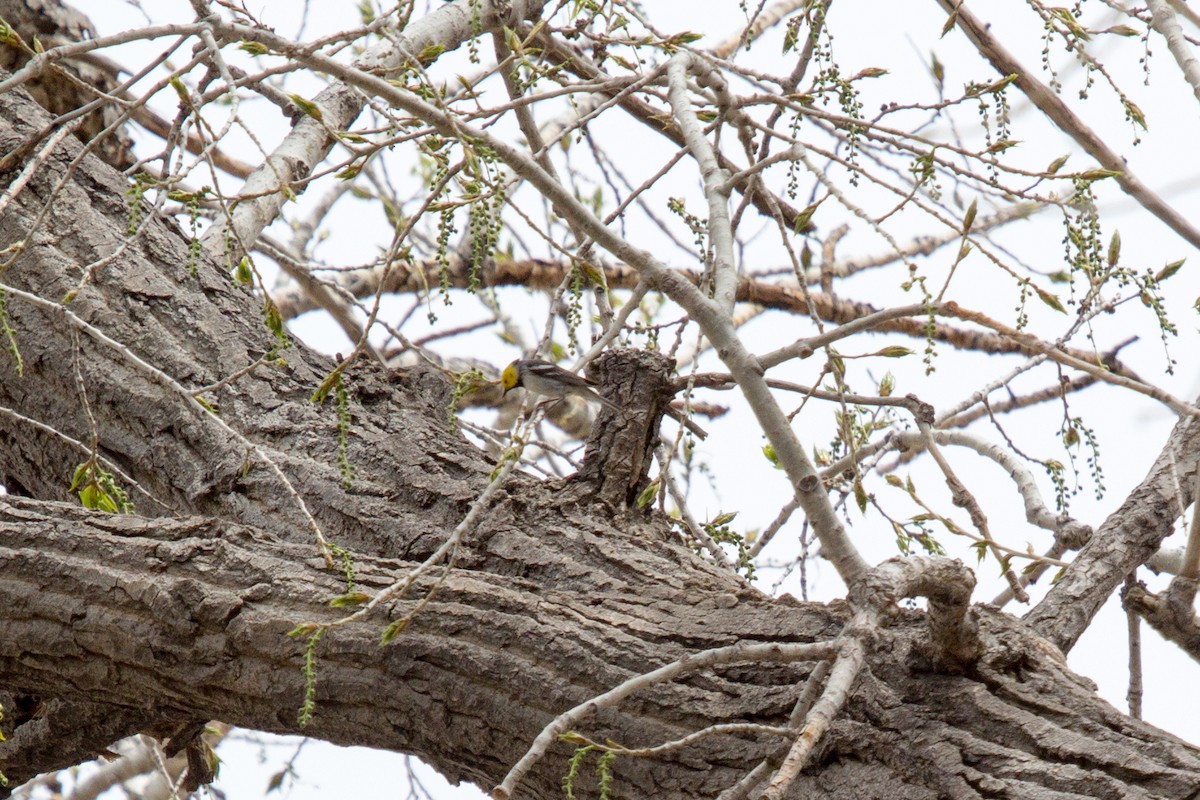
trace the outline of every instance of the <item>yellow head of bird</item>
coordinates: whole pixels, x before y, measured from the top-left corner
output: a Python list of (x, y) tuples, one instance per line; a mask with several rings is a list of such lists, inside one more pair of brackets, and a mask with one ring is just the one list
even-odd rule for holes
[(518, 362), (514, 361), (507, 366), (503, 371), (501, 377), (500, 382), (505, 394), (519, 385), (520, 381), (520, 377), (518, 367)]

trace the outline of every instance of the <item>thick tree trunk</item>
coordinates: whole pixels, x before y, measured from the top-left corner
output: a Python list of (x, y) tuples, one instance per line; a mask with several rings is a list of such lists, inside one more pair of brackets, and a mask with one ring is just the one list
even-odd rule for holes
[[(211, 394), (221, 421), (182, 392), (211, 384), (256, 360), (277, 344), (261, 319), (260, 303), (211, 262), (189, 265), (187, 242), (173, 224), (153, 219), (127, 249), (126, 183), (90, 156), (68, 171), (76, 146), (63, 144), (0, 215), (0, 248), (27, 243), (0, 281), (54, 303), (78, 288), (66, 311), (10, 294), (5, 300), (25, 366), (17, 377), (12, 357), (0, 355), (0, 406), (26, 418), (0, 412), (0, 474), (15, 498), (0, 500), (0, 686), (8, 696), (0, 768), (16, 781), (86, 756), (131, 730), (170, 731), (194, 720), (217, 719), (260, 730), (299, 732), (304, 642), (286, 635), (297, 623), (331, 623), (348, 613), (327, 603), (347, 590), (342, 574), (326, 567), (295, 497), (265, 459), (281, 468), (327, 536), (353, 553), (355, 582), (369, 594), (390, 584), (444, 542), (488, 482), (493, 464), (452, 429), (446, 418), (447, 386), (436, 374), (418, 371), (386, 378), (365, 365), (348, 376), (353, 419), (348, 455), (357, 472), (349, 489), (342, 486), (334, 409), (308, 399), (332, 364), (298, 346), (282, 351), (287, 364), (263, 366)], [(463, 540), (452, 569), (429, 571), (406, 595), (365, 619), (328, 630), (317, 646), (316, 714), (304, 732), (333, 741), (415, 752), (455, 779), (495, 784), (554, 715), (629, 678), (697, 650), (743, 642), (812, 642), (835, 638), (847, 620), (846, 609), (765, 597), (737, 577), (699, 561), (657, 517), (595, 502), (580, 484), (552, 485), (515, 474)], [(922, 613), (898, 611), (872, 643), (850, 700), (788, 796), (922, 798), (1196, 797), (1200, 753), (1169, 735), (1117, 713), (1066, 668), (1056, 650), (1006, 614), (978, 607), (984, 655), (959, 676), (936, 671)], [(810, 666), (743, 663), (651, 688), (587, 720), (580, 733), (632, 746), (649, 745), (725, 721), (785, 725)], [(619, 797), (713, 797), (782, 746), (780, 740), (749, 734), (711, 737), (654, 759), (617, 758), (615, 791)], [(33, 419), (80, 443), (93, 439), (79, 386), (95, 419), (100, 454), (133, 478), (146, 494), (132, 493), (141, 516), (86, 512), (71, 501), (70, 478), (88, 450), (32, 424)], [(0, 153), (16, 148), (47, 120), (26, 96), (10, 92), (0, 108)], [(558, 797), (572, 747), (559, 742), (521, 783), (519, 797)], [(381, 630), (431, 597), (391, 646), (379, 647)], [(25, 713), (29, 695), (41, 698), (44, 714)]]

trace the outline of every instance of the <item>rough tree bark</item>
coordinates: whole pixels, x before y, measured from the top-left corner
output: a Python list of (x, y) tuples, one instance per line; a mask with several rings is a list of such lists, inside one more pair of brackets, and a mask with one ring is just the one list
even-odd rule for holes
[[(294, 497), (260, 453), (280, 467), (330, 539), (353, 552), (357, 585), (369, 592), (387, 585), (441, 545), (488, 482), (494, 465), (447, 422), (448, 387), (439, 375), (420, 370), (385, 376), (362, 362), (349, 377), (353, 482), (347, 489), (338, 468), (335, 412), (308, 399), (332, 364), (298, 345), (282, 351), (287, 363), (260, 367), (213, 393), (221, 422), (137, 360), (155, 365), (188, 390), (208, 385), (253, 362), (277, 344), (262, 320), (260, 303), (209, 260), (190, 265), (186, 238), (170, 221), (150, 220), (147, 235), (82, 281), (90, 264), (120, 249), (130, 217), (122, 178), (91, 156), (67, 170), (79, 146), (65, 141), (0, 216), (0, 249), (24, 240), (25, 248), (1, 280), (47, 303), (10, 293), (5, 302), (25, 364), (18, 377), (11, 356), (1, 355), (0, 405), (28, 419), (0, 413), (0, 478), (13, 496), (0, 500), (0, 686), (6, 697), (0, 768), (16, 783), (99, 752), (116, 737), (139, 730), (165, 733), (206, 718), (273, 732), (298, 733), (303, 643), (285, 635), (298, 623), (334, 621), (345, 614), (327, 603), (346, 589), (340, 570), (327, 568)], [(319, 643), (316, 715), (303, 733), (334, 741), (416, 753), (453, 779), (494, 785), (554, 715), (639, 673), (703, 649), (743, 642), (813, 642), (834, 638), (849, 618), (846, 608), (772, 599), (678, 545), (664, 520), (515, 473), (464, 540), (449, 573), (433, 570), (405, 596), (363, 621), (330, 630)], [(788, 796), (814, 798), (941, 798), (1195, 797), (1200, 780), (1200, 751), (1163, 732), (1124, 716), (1096, 697), (1091, 683), (1068, 672), (1058, 650), (1021, 621), (982, 605), (974, 607), (983, 655), (959, 670), (944, 670), (933, 657), (923, 613), (896, 610), (872, 642), (850, 698)], [(634, 746), (651, 744), (725, 721), (784, 725), (811, 666), (743, 663), (649, 689), (590, 719), (580, 732)], [(654, 759), (618, 758), (614, 790), (619, 797), (714, 797), (765, 758), (780, 757), (780, 740), (724, 735)], [(95, 420), (100, 453), (151, 495), (134, 493), (138, 516), (80, 510), (67, 487), (92, 438), (80, 386)], [(47, 116), (24, 94), (9, 93), (0, 109), (0, 153), (16, 148), (45, 126)], [(517, 797), (557, 798), (571, 748), (562, 742), (525, 777)], [(431, 599), (391, 646), (379, 647), (380, 632), (436, 589)], [(79, 320), (129, 348), (121, 350), (80, 328)], [(30, 418), (73, 438), (74, 444), (29, 423)], [(53, 304), (78, 287), (66, 310)]]

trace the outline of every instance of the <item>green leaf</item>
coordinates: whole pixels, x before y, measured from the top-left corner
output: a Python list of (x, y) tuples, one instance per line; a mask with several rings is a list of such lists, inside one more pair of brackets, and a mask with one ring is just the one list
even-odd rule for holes
[(408, 618), (403, 618), (393, 622), (386, 627), (381, 637), (380, 644), (385, 645), (390, 644), (406, 627), (408, 623)]
[(118, 513), (119, 509), (116, 503), (108, 493), (100, 489), (96, 505), (97, 509), (110, 513)]
[(888, 358), (900, 358), (913, 355), (915, 351), (906, 347), (898, 345), (894, 345), (883, 348), (874, 354), (876, 355)]
[(1187, 259), (1180, 259), (1180, 260), (1172, 262), (1164, 266), (1155, 276), (1155, 281), (1159, 283), (1176, 274)]
[(993, 154), (1005, 152), (1007, 150), (1020, 144), (1018, 140), (1003, 139), (995, 142), (986, 149), (986, 152)]
[(1070, 154), (1058, 157), (1050, 163), (1045, 172), (1049, 175), (1054, 175), (1063, 167), (1070, 157)]
[(879, 383), (878, 390), (880, 396), (886, 397), (890, 397), (895, 387), (895, 376), (889, 371), (887, 371)]
[(1070, 10), (1065, 8), (1057, 7), (1047, 9), (1051, 15), (1057, 18), (1069, 31), (1073, 35), (1079, 39), (1085, 41), (1090, 40), (1090, 35), (1088, 31), (1080, 25)]
[(982, 562), (987, 554), (987, 546), (986, 542), (980, 541), (971, 545), (971, 549), (975, 550), (978, 562)]
[(956, 24), (958, 16), (958, 9), (956, 6), (953, 12), (949, 16), (944, 24), (939, 38), (943, 38)]
[[(764, 455), (771, 464), (778, 469), (783, 469), (782, 464), (772, 444), (767, 444), (762, 447), (762, 451)], [(1196, 302), (1200, 305), (1200, 299)]]
[(316, 404), (322, 404), (339, 381), (341, 374), (340, 370), (335, 369), (328, 374), (314, 391), (310, 397), (310, 401)]
[(237, 47), (252, 56), (260, 56), (269, 53), (269, 48), (260, 42), (247, 40), (242, 40)]
[(72, 480), (68, 490), (70, 492), (74, 492), (84, 481), (87, 477), (90, 471), (91, 461), (80, 463), (75, 469)]
[(1144, 130), (1147, 129), (1147, 126), (1144, 114), (1136, 104), (1126, 98), (1122, 101), (1128, 118), (1134, 123)]
[(885, 481), (891, 486), (899, 488), (903, 488), (903, 483), (897, 475), (889, 473), (890, 474), (885, 475)]
[[(439, 57), (446, 49), (444, 45), (431, 43), (425, 46), (418, 56), (419, 63), (423, 66), (427, 66)], [(509, 48), (515, 53), (519, 53), (521, 49), (522, 44), (518, 38), (513, 34)], [(506, 28), (506, 34), (512, 31)]]
[(169, 79), (169, 83), (176, 92), (180, 99), (181, 103), (185, 106), (190, 108), (192, 104), (190, 95), (187, 88), (177, 76), (173, 76)]
[(810, 222), (814, 213), (824, 200), (822, 197), (821, 199), (808, 206), (797, 214), (793, 223), (793, 229), (794, 233), (798, 234), (806, 230), (810, 227)]
[(324, 119), (320, 107), (310, 100), (294, 93), (288, 95), (289, 99), (294, 103), (301, 112), (315, 119), (320, 120)]
[(837, 375), (839, 379), (844, 379), (845, 373), (845, 363), (843, 358), (837, 355), (830, 355), (828, 362), (831, 369)]
[(306, 637), (318, 631), (323, 626), (313, 623), (303, 623), (296, 626), (287, 633), (288, 636), (295, 638)]
[(861, 513), (865, 514), (868, 503), (868, 495), (860, 479), (856, 478), (853, 485), (854, 496)]
[(850, 82), (863, 78), (874, 78), (883, 76), (888, 74), (888, 70), (876, 67), (870, 67), (860, 71), (850, 78)]
[(972, 201), (964, 217), (962, 227), (962, 235), (966, 236), (970, 231), (977, 214), (977, 198), (972, 200)]
[(657, 497), (661, 487), (660, 481), (656, 479), (652, 481), (641, 491), (636, 499), (636, 505), (640, 508), (647, 508), (654, 502)]
[(329, 603), (330, 606), (335, 608), (356, 606), (364, 604), (370, 600), (370, 596), (362, 592), (351, 592), (332, 599)]
[(1081, 180), (1090, 181), (1096, 181), (1119, 176), (1123, 174), (1121, 171), (1105, 169), (1093, 169), (1079, 173), (1077, 177)]
[(1116, 266), (1119, 260), (1121, 245), (1120, 232), (1115, 230), (1110, 240), (1107, 256), (1107, 262), (1110, 267)]
[(1065, 308), (1057, 295), (1051, 293), (1033, 284), (1033, 287), (1038, 295), (1039, 299), (1048, 306), (1061, 313), (1067, 313)]
[(277, 338), (282, 339), (286, 336), (283, 320), (280, 311), (273, 301), (268, 298), (264, 300), (263, 311), (264, 319), (267, 326)]
[(1005, 76), (984, 88), (984, 92), (994, 94), (1003, 90), (1017, 79), (1019, 75), (1015, 73)]
[(277, 772), (271, 776), (265, 791), (268, 794), (281, 788), (284, 779), (288, 773), (288, 770), (284, 769)]
[(0, 18), (0, 44), (4, 44), (18, 46), (20, 42), (20, 38), (6, 21)]
[(1128, 37), (1136, 37), (1141, 35), (1137, 29), (1127, 25), (1115, 25), (1101, 31), (1098, 33), (1111, 34)]
[(716, 526), (721, 526), (726, 525), (734, 520), (737, 516), (739, 512), (726, 512), (718, 514), (709, 524)]

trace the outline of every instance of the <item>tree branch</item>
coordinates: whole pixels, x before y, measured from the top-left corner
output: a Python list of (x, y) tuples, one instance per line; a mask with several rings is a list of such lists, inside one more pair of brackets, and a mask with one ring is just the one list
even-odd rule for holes
[(947, 13), (954, 15), (956, 23), (984, 58), (990, 62), (1001, 76), (1015, 75), (1014, 83), (1058, 128), (1071, 137), (1106, 169), (1116, 173), (1115, 179), (1124, 191), (1181, 237), (1196, 247), (1200, 247), (1200, 230), (1148, 187), (1130, 170), (1126, 161), (1078, 117), (1057, 94), (1034, 77), (1035, 72), (1023, 66), (993, 35), (989, 26), (980, 21), (960, 0), (937, 0)]

